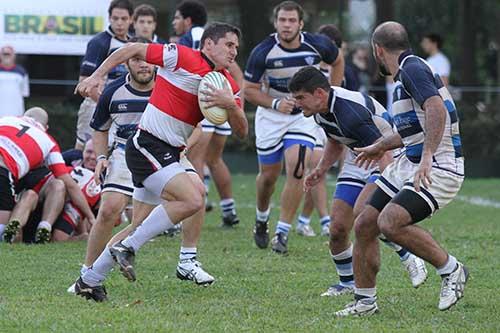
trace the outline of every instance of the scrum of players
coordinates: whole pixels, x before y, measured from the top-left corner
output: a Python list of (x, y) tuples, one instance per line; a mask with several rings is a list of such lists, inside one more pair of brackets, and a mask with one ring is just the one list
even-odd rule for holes
[[(256, 246), (283, 255), (288, 254), (290, 230), (304, 195), (306, 201), (296, 227), (298, 235), (313, 236), (309, 217), (314, 207), (319, 211), (322, 234), (330, 236), (329, 248), (338, 277), (322, 296), (353, 295), (354, 301), (334, 314), (338, 316), (364, 316), (378, 312), (375, 278), (380, 265), (379, 239), (396, 252), (415, 289), (427, 279), (426, 262), (435, 267), (442, 280), (438, 309), (447, 310), (462, 297), (468, 274), (467, 268), (438, 244), (428, 232), (416, 225), (453, 200), (463, 181), (464, 171), (457, 113), (454, 102), (440, 78), (424, 60), (412, 54), (405, 27), (395, 22), (384, 22), (374, 30), (371, 40), (374, 56), (382, 75), (391, 76), (396, 83), (391, 114), (370, 95), (352, 90), (342, 54), (340, 32), (332, 25), (322, 27), (319, 33), (303, 32), (304, 10), (295, 1), (284, 1), (273, 8), (274, 32), (253, 48), (243, 72), (235, 62), (242, 34), (238, 28), (225, 23), (207, 23), (206, 7), (195, 0), (179, 3), (172, 23), (178, 37), (173, 44), (164, 42), (154, 34), (157, 19), (155, 8), (145, 4), (134, 9), (128, 0), (112, 0), (109, 9), (110, 27), (89, 41), (75, 92), (86, 98), (79, 109), (75, 150), (62, 153), (56, 141), (46, 132), (50, 122), (46, 111), (38, 107), (27, 110), (23, 117), (0, 118), (0, 231), (3, 241), (43, 243), (51, 241), (87, 240), (87, 252), (79, 276), (68, 291), (100, 303), (109, 297), (103, 284), (115, 264), (129, 281), (136, 281), (135, 258), (139, 249), (158, 234), (182, 232), (176, 276), (200, 285), (210, 285), (216, 280), (198, 261), (197, 245), (204, 223), (206, 194), (205, 169), (209, 170), (221, 198), (222, 226), (230, 229), (239, 223), (229, 170), (221, 158), (227, 136), (233, 133), (242, 138), (249, 132), (242, 98), (257, 106), (255, 123), (256, 145), (259, 167), (256, 183), (256, 215), (253, 236)], [(221, 125), (211, 123), (201, 114), (197, 88), (203, 76), (213, 71), (218, 71), (229, 81), (230, 89), (211, 87), (203, 93), (203, 104), (227, 110), (227, 122)], [(269, 230), (270, 200), (284, 165), (286, 182), (281, 193), (279, 217), (271, 239)], [(342, 162), (330, 214), (324, 181), (328, 170), (337, 162)], [(113, 228), (126, 219), (131, 222), (114, 236)], [(129, 24), (133, 21), (136, 36), (129, 36)], [(352, 244), (349, 235), (354, 228), (355, 240)]]

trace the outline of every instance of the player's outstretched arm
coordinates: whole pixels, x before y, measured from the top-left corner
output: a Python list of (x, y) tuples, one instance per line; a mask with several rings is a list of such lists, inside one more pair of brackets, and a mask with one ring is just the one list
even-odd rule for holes
[(398, 148), (403, 147), (403, 143), (401, 137), (398, 132), (391, 135), (368, 146), (360, 148), (355, 148), (353, 149), (360, 154), (356, 158), (356, 163), (359, 167), (363, 167), (367, 169), (374, 165), (376, 163), (384, 156), (385, 152)]
[(328, 138), (324, 150), (323, 155), (318, 164), (306, 177), (304, 181), (304, 191), (307, 192), (313, 187), (317, 185), (325, 174), (330, 168), (342, 155), (343, 149), (344, 149), (343, 145), (336, 141)]
[(93, 74), (79, 83), (75, 89), (75, 93), (77, 92), (84, 97), (89, 97), (93, 89), (98, 89), (104, 87), (103, 82), (105, 81), (105, 77), (113, 68), (131, 58), (137, 57), (145, 61), (148, 45), (149, 44), (139, 43), (128, 43), (114, 52), (96, 69)]
[(339, 50), (339, 53), (335, 61), (331, 64), (330, 75), (330, 84), (334, 86), (341, 86), (342, 82), (344, 78), (345, 62), (343, 54), (341, 50)]

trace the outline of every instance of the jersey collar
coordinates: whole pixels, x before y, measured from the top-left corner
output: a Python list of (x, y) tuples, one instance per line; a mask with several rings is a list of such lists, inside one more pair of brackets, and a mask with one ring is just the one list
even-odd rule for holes
[[(126, 42), (126, 40), (123, 40), (117, 37), (115, 33), (113, 31), (111, 27), (112, 26), (108, 26), (106, 30), (106, 34), (107, 33), (113, 37), (114, 38), (118, 40)], [(132, 37), (127, 31), (127, 39), (130, 39)]]
[(413, 53), (411, 49), (407, 49), (409, 50), (406, 50), (399, 55), (398, 60), (398, 64), (401, 65), (405, 58), (411, 55), (413, 55)]
[(216, 65), (202, 52), (200, 51), (202, 58), (208, 63), (212, 70), (214, 70)]

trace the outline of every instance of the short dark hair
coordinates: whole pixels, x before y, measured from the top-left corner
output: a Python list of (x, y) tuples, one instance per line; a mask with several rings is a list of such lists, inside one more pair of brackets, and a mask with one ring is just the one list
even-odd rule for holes
[(341, 48), (343, 40), (341, 31), (333, 24), (324, 24), (319, 27), (318, 32), (320, 34), (322, 34), (326, 36), (335, 43), (338, 48)]
[(108, 8), (108, 13), (110, 17), (112, 14), (113, 9), (117, 8), (122, 9), (126, 9), (131, 17), (133, 14), (133, 7), (132, 3), (128, 0), (112, 0)]
[(443, 40), (442, 36), (436, 33), (429, 33), (425, 35), (424, 36), (424, 37), (437, 44), (437, 48), (440, 49), (442, 48), (444, 40)]
[(313, 66), (307, 66), (302, 68), (294, 74), (289, 83), (288, 86), (289, 91), (293, 93), (300, 91), (304, 91), (312, 94), (318, 87), (326, 91), (329, 91), (330, 87), (329, 81), (323, 73), (318, 69)]
[(184, 19), (191, 18), (193, 26), (204, 26), (207, 22), (207, 11), (205, 7), (201, 2), (195, 1), (182, 1), (176, 8), (180, 13)]
[(236, 27), (232, 25), (225, 23), (218, 22), (214, 22), (209, 25), (204, 31), (201, 38), (200, 43), (200, 48), (203, 48), (206, 39), (209, 38), (215, 42), (213, 43), (217, 43), (220, 38), (224, 38), (227, 33), (233, 33), (237, 35), (238, 39), (242, 38), (241, 37), (241, 31)]
[(157, 22), (157, 13), (156, 9), (152, 6), (147, 4), (142, 4), (135, 8), (133, 15), (133, 19), (135, 23), (140, 16), (152, 16), (155, 22)]
[(376, 28), (373, 34), (372, 38), (372, 42), (392, 52), (395, 51), (401, 51), (405, 50), (410, 49), (410, 44), (409, 40), (408, 35), (405, 28), (399, 23), (391, 21), (389, 21), (381, 24)]
[(304, 11), (302, 7), (297, 3), (293, 1), (283, 1), (273, 8), (273, 19), (276, 20), (278, 15), (279, 10), (292, 11), (297, 11), (299, 17), (299, 21), (302, 21), (304, 18)]

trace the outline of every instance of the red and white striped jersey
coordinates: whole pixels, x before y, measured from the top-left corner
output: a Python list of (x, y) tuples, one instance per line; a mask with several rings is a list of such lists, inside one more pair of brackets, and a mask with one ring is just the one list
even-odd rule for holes
[[(200, 110), (197, 97), (199, 84), (204, 75), (214, 70), (214, 66), (209, 59), (200, 52), (184, 46), (175, 44), (149, 44), (147, 49), (146, 62), (160, 66), (157, 73), (155, 85), (147, 106), (142, 116), (139, 127), (171, 145), (177, 147), (186, 146), (187, 139), (203, 116)], [(226, 69), (219, 71), (228, 79), (235, 97), (236, 103), (241, 107), (241, 101), (239, 95), (239, 87)]]
[[(101, 187), (95, 183), (94, 178), (94, 172), (88, 169), (78, 166), (73, 169), (70, 174), (71, 176), (79, 186), (81, 190), (91, 209), (94, 209), (100, 199)], [(80, 223), (85, 216), (81, 212), (72, 201), (68, 200), (65, 204), (62, 215), (64, 219), (75, 227)]]
[(57, 177), (68, 172), (66, 167), (59, 147), (56, 141), (48, 134), (44, 130), (34, 119), (27, 117), (2, 117), (0, 120), (0, 155), (3, 159), (6, 166), (12, 174), (16, 181), (26, 175), (30, 170), (42, 165), (45, 162), (47, 166), (53, 173)]

